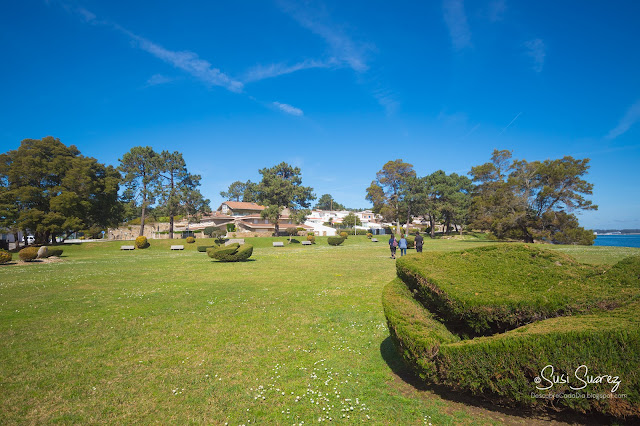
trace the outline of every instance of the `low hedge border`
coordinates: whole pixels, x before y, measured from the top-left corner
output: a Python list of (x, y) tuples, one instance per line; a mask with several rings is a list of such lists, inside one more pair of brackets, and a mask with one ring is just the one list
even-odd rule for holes
[[(450, 324), (424, 307), (424, 300), (415, 300), (424, 293), (398, 277), (388, 284), (383, 291), (383, 306), (392, 339), (403, 359), (423, 380), (474, 394), (495, 403), (512, 406), (521, 405), (559, 409), (569, 409), (584, 413), (595, 412), (627, 420), (640, 421), (640, 296), (633, 296), (619, 303), (623, 306), (607, 310), (597, 310), (592, 313), (555, 317), (534, 322), (500, 334), (463, 340), (451, 332)], [(601, 279), (613, 280), (640, 288), (637, 271), (640, 258), (628, 258), (603, 272)], [(554, 374), (567, 378), (567, 383), (556, 383), (547, 390), (535, 388), (549, 387)], [(591, 376), (597, 383), (590, 383), (583, 389), (573, 389), (581, 386)], [(434, 299), (446, 299), (448, 294), (434, 286), (440, 292)], [(559, 397), (558, 395), (581, 395), (593, 397)]]
[[(640, 276), (640, 257), (624, 259), (612, 267), (595, 266), (580, 264), (568, 256), (535, 248), (515, 244), (476, 248), (460, 252), (442, 253), (428, 253), (421, 256), (405, 256), (396, 261), (397, 274), (417, 296), (426, 308), (442, 317), (450, 328), (461, 334), (472, 337), (504, 332), (531, 322), (559, 316), (590, 312), (600, 309), (612, 309), (640, 296), (640, 287), (633, 283), (633, 276)], [(524, 281), (534, 279), (526, 274), (537, 274), (535, 283), (529, 288), (524, 288)], [(509, 280), (512, 275), (517, 275), (517, 279)], [(498, 279), (504, 281), (495, 284)]]
[[(547, 406), (553, 408), (567, 408), (584, 413), (592, 411), (620, 418), (640, 418), (640, 301), (610, 312), (548, 319), (497, 335), (460, 341), (415, 300), (400, 280), (394, 280), (384, 288), (383, 304), (391, 336), (405, 362), (424, 380), (474, 394), (492, 402), (505, 405)], [(613, 392), (616, 379), (589, 384), (583, 391), (593, 395), (605, 395), (601, 399), (589, 398), (535, 398), (541, 394), (575, 394), (569, 386), (579, 387), (584, 384), (574, 376), (578, 377), (610, 375), (619, 378), (620, 386)], [(547, 387), (552, 376), (548, 365), (552, 365), (556, 375), (565, 374), (570, 382), (556, 384), (549, 390), (540, 390), (535, 387)], [(538, 385), (535, 381), (545, 367), (544, 379)], [(612, 395), (626, 395), (626, 398), (613, 398)]]

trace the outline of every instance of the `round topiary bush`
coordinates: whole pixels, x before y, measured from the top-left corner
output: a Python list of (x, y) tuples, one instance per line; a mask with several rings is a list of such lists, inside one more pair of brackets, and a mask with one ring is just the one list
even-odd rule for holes
[(236, 243), (226, 246), (216, 247), (207, 249), (208, 256), (214, 259), (225, 262), (234, 262), (247, 260), (253, 254), (253, 246), (248, 244), (240, 245)]
[(195, 243), (195, 237), (194, 237), (191, 236), (186, 238), (186, 242), (190, 244), (193, 243)]
[(373, 234), (371, 233), (367, 233), (366, 235), (368, 239), (371, 239), (373, 236)]
[(8, 262), (12, 260), (12, 254), (9, 252), (5, 250), (0, 250), (0, 264), (3, 264)]
[(147, 238), (144, 236), (140, 236), (136, 238), (135, 243), (135, 247), (139, 249), (143, 249), (149, 247), (149, 244)]
[(314, 245), (315, 243), (315, 236), (313, 235), (307, 235), (307, 241), (309, 241), (313, 243)]
[(337, 246), (343, 243), (345, 239), (346, 238), (344, 238), (340, 236), (332, 236), (327, 238), (329, 239), (327, 240), (329, 245)]
[(31, 261), (36, 259), (38, 254), (38, 247), (27, 247), (19, 251), (19, 257), (21, 260), (26, 262)]
[(343, 231), (339, 234), (343, 239), (347, 239), (348, 237), (348, 233), (344, 231)]

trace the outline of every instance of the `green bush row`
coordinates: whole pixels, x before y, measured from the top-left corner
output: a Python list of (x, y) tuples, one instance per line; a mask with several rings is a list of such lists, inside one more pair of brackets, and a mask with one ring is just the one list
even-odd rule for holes
[[(391, 336), (403, 359), (425, 380), (477, 395), (500, 404), (537, 406), (562, 407), (582, 412), (597, 412), (627, 419), (640, 417), (640, 302), (636, 301), (618, 309), (590, 314), (554, 318), (530, 324), (502, 334), (461, 341), (416, 300), (401, 280), (395, 279), (384, 288), (383, 305)], [(598, 383), (591, 383), (582, 389), (573, 390), (584, 385), (580, 379), (588, 381), (587, 376), (612, 376), (609, 384), (607, 378)], [(545, 391), (539, 388), (550, 387), (553, 376), (550, 369), (551, 365), (556, 375), (564, 374), (569, 383), (557, 383)], [(558, 394), (577, 394), (605, 395), (600, 399), (582, 397), (562, 398)]]
[[(543, 250), (511, 245), (435, 255), (439, 259), (420, 262), (422, 257), (410, 256), (398, 261), (398, 278), (387, 285), (383, 292), (383, 306), (392, 339), (402, 357), (425, 381), (472, 393), (499, 404), (539, 406), (570, 409), (585, 413), (596, 412), (632, 421), (640, 421), (640, 264), (640, 257), (627, 258), (612, 267), (596, 267), (580, 264), (571, 258)], [(460, 340), (459, 333), (463, 336), (481, 321), (509, 322), (511, 316), (517, 318), (509, 323), (511, 330), (489, 336)], [(561, 297), (566, 298), (565, 309), (556, 311), (553, 319), (539, 312), (524, 323), (522, 319), (539, 308), (554, 306)], [(456, 314), (447, 316), (447, 309), (457, 310)], [(583, 383), (590, 378), (595, 378), (593, 383)], [(484, 331), (492, 331), (495, 324)], [(534, 278), (531, 269), (538, 272)], [(554, 374), (559, 380), (553, 383)]]
[(416, 291), (426, 308), (442, 317), (453, 330), (469, 336), (488, 335), (509, 330), (537, 320), (570, 314), (591, 312), (595, 309), (615, 307), (640, 296), (640, 289), (634, 279), (640, 275), (640, 257), (626, 259), (611, 267), (580, 264), (568, 256), (558, 253), (518, 244), (506, 244), (472, 249), (461, 252), (441, 253), (426, 253), (420, 257), (410, 256), (399, 259), (396, 264), (397, 274), (411, 289)]

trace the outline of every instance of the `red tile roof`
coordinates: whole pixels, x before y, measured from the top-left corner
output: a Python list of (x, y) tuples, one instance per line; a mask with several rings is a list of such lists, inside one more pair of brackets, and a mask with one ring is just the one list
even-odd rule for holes
[(226, 201), (221, 204), (225, 204), (230, 208), (236, 210), (255, 210), (260, 211), (265, 209), (265, 207), (252, 202), (242, 202), (230, 201)]

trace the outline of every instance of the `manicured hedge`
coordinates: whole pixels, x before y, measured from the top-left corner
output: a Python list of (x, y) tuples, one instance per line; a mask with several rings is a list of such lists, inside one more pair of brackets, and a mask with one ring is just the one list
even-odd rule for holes
[(610, 268), (582, 264), (565, 255), (520, 244), (505, 244), (472, 249), (461, 252), (443, 253), (426, 253), (421, 256), (407, 256), (397, 260), (396, 266), (398, 275), (410, 288), (418, 293), (426, 308), (442, 317), (457, 332), (471, 336), (488, 335), (509, 330), (537, 320), (573, 313), (586, 313), (596, 309), (617, 306), (640, 295), (640, 290), (633, 277), (640, 276), (640, 257), (627, 259)]
[(337, 246), (343, 243), (345, 239), (345, 238), (338, 236), (329, 236), (327, 240), (329, 245)]
[[(512, 252), (504, 248), (475, 251), (471, 250), (455, 254), (437, 254), (441, 261), (431, 260), (425, 263), (431, 267), (450, 262), (457, 256), (463, 259), (476, 256), (476, 263), (485, 266), (476, 270), (485, 282), (483, 286), (455, 278), (475, 276), (471, 271), (453, 276), (450, 283), (445, 283), (440, 275), (422, 264), (420, 268), (416, 265), (416, 256), (409, 256), (398, 269), (399, 278), (389, 283), (383, 291), (383, 306), (392, 339), (403, 358), (425, 381), (467, 392), (503, 405), (549, 406), (554, 409), (565, 408), (582, 412), (597, 412), (632, 421), (640, 421), (640, 257), (628, 258), (611, 267), (593, 267), (577, 263), (571, 258), (540, 250), (519, 246)], [(457, 334), (460, 328), (470, 330), (479, 317), (487, 317), (491, 309), (506, 308), (498, 316), (509, 312), (519, 318), (520, 311), (510, 309), (517, 306), (528, 312), (535, 307), (554, 306), (554, 297), (566, 296), (580, 284), (582, 292), (567, 300), (568, 309), (556, 312), (555, 318), (547, 318), (541, 314), (528, 323), (503, 333), (463, 340)], [(458, 312), (466, 317), (445, 317), (423, 306), (460, 308), (455, 301), (469, 302), (471, 295), (481, 298), (480, 302)], [(551, 385), (540, 373), (546, 368), (544, 377), (553, 378), (548, 366), (553, 366), (556, 375), (568, 376), (568, 383), (557, 383), (547, 390), (535, 389)], [(529, 278), (527, 262), (532, 262), (545, 279), (518, 280), (523, 273)], [(582, 281), (572, 282), (564, 289), (560, 281), (546, 288), (550, 277), (572, 277)], [(558, 294), (551, 296), (551, 305), (539, 302), (539, 292), (554, 293), (554, 287), (561, 287)], [(580, 387), (585, 376), (600, 377), (600, 383), (591, 383), (582, 389), (571, 389), (570, 385)], [(491, 258), (500, 252), (505, 258), (505, 267), (499, 267)], [(589, 313), (573, 309), (580, 301)], [(455, 262), (442, 275), (462, 266)], [(514, 259), (509, 256), (519, 257), (521, 264), (514, 270)], [(490, 303), (490, 308), (479, 310), (483, 303)], [(527, 305), (527, 293), (534, 302)], [(566, 267), (565, 274), (555, 268)], [(491, 292), (480, 297), (480, 291)], [(611, 384), (604, 376), (611, 376)], [(431, 282), (435, 275), (440, 279)]]
[(253, 250), (253, 246), (248, 244), (239, 245), (237, 242), (229, 245), (206, 249), (208, 256), (219, 261), (230, 262), (244, 261), (251, 257)]
[(194, 237), (191, 236), (186, 238), (186, 242), (190, 244), (193, 243), (195, 243), (195, 237)]

